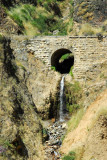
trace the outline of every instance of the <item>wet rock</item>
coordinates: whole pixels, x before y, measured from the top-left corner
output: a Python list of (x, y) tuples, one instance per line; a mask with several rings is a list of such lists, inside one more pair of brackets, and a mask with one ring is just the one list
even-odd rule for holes
[(67, 124), (65, 123), (62, 124), (62, 129), (66, 129), (67, 128)]
[[(58, 121), (57, 120), (54, 124), (47, 129), (48, 131), (49, 136), (49, 140), (47, 142), (46, 140), (45, 147), (45, 151), (49, 158), (50, 158), (50, 160), (57, 159), (57, 160), (60, 159), (61, 156), (60, 155), (58, 151), (58, 150), (62, 143), (61, 138), (65, 133), (66, 131), (67, 125), (66, 123), (62, 123)], [(49, 155), (51, 156), (49, 157), (49, 156)], [(50, 154), (51, 154), (53, 155), (51, 155)]]

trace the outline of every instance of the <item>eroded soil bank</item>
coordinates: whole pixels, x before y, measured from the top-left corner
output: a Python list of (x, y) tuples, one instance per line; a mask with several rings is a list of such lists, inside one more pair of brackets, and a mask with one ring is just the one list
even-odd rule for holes
[(74, 150), (77, 154), (76, 160), (91, 160), (93, 159), (102, 160), (100, 159), (105, 160), (107, 156), (107, 90), (106, 90), (100, 94), (97, 98), (89, 107), (84, 115), (77, 128), (73, 130), (71, 129), (69, 133), (66, 136), (64, 140), (63, 144), (61, 148), (61, 152), (65, 154), (69, 154), (67, 153)]

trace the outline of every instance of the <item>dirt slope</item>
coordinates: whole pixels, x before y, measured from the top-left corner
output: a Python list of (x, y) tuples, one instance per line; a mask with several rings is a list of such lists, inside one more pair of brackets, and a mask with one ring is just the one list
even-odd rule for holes
[(66, 154), (70, 151), (74, 150), (77, 154), (77, 160), (90, 160), (94, 158), (96, 160), (106, 160), (107, 156), (107, 115), (106, 117), (107, 109), (107, 90), (104, 91), (104, 92), (100, 94), (100, 95), (89, 107), (86, 112), (79, 124), (77, 128), (73, 131), (69, 132), (65, 139), (63, 144), (61, 148), (61, 152), (65, 154)]

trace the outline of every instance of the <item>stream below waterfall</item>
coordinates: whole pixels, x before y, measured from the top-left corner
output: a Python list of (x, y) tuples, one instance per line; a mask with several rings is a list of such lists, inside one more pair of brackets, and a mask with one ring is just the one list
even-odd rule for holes
[(64, 113), (64, 112), (66, 108), (66, 104), (64, 92), (64, 83), (65, 75), (64, 75), (61, 80), (60, 83), (60, 97), (59, 95), (60, 100), (59, 115), (59, 116), (58, 120), (54, 123), (50, 123), (49, 127), (47, 127), (48, 135), (49, 135), (49, 139), (45, 142), (44, 147), (46, 157), (49, 157), (44, 159), (46, 160), (57, 160), (61, 158), (61, 156), (59, 152), (59, 149), (62, 143), (62, 140), (66, 132), (67, 126), (67, 120), (65, 120), (65, 116), (66, 116), (68, 115)]

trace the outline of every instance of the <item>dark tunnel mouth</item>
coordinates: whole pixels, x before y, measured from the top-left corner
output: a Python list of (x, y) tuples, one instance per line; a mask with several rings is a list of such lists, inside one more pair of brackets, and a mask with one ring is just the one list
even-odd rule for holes
[[(74, 57), (71, 51), (67, 49), (63, 48), (61, 49), (59, 49), (55, 51), (51, 57), (51, 67), (54, 67), (56, 71), (60, 72), (61, 74), (65, 74), (69, 73), (71, 68), (74, 64)], [(70, 56), (62, 62), (59, 62), (60, 58), (64, 55), (66, 54), (69, 54), (73, 56)]]

